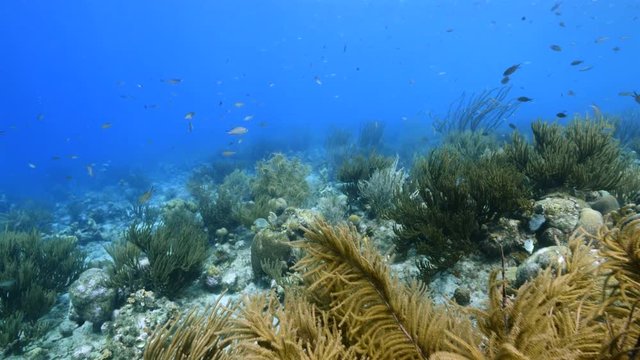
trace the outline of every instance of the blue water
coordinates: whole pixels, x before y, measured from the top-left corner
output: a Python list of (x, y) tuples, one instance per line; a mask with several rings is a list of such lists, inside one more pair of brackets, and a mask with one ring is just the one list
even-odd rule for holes
[[(95, 1), (10, 0), (0, 2), (0, 77), (0, 193), (13, 197), (48, 198), (117, 182), (129, 169), (152, 174), (163, 163), (186, 168), (206, 159), (220, 159), (224, 149), (237, 152), (225, 161), (255, 161), (275, 149), (303, 154), (321, 146), (329, 128), (337, 126), (357, 132), (363, 122), (373, 120), (385, 122), (385, 141), (394, 150), (408, 134), (434, 137), (429, 115), (445, 116), (448, 106), (464, 92), (473, 93), (501, 86), (502, 71), (513, 64), (523, 64), (511, 79), (511, 97), (526, 96), (535, 100), (524, 104), (505, 124), (512, 123), (525, 131), (529, 122), (538, 118), (553, 120), (559, 111), (586, 114), (593, 103), (610, 114), (640, 107), (631, 97), (617, 96), (620, 91), (640, 91), (640, 1), (562, 1), (556, 11), (552, 1), (426, 1), (285, 0)], [(226, 132), (237, 125), (249, 129), (241, 144)], [(195, 112), (190, 133), (185, 113)], [(562, 52), (551, 51), (551, 44), (561, 45)], [(572, 60), (584, 60), (580, 66), (570, 66)], [(172, 86), (167, 79), (182, 79)], [(590, 71), (578, 70), (593, 65)]]

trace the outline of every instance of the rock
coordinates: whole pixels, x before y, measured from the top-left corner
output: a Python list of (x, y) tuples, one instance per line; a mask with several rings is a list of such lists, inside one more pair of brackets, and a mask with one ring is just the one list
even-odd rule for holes
[(529, 223), (529, 230), (533, 232), (535, 232), (539, 230), (546, 221), (545, 215), (541, 214), (535, 214), (530, 218)]
[(214, 264), (210, 264), (206, 269), (203, 275), (203, 284), (205, 288), (213, 292), (219, 291), (221, 289), (222, 281), (223, 274), (220, 268)]
[(612, 211), (619, 210), (620, 206), (616, 198), (612, 195), (606, 191), (598, 191), (599, 197), (595, 200), (589, 203), (592, 209), (596, 210), (603, 215), (605, 215)]
[(49, 356), (48, 351), (40, 347), (35, 347), (24, 354), (26, 359), (33, 360), (44, 360), (49, 359)]
[(597, 235), (598, 231), (604, 224), (603, 216), (600, 212), (593, 209), (587, 208), (581, 209), (578, 226), (583, 228), (585, 231), (591, 235)]
[(562, 231), (556, 228), (551, 227), (546, 229), (540, 234), (538, 239), (540, 245), (544, 247), (548, 246), (561, 245), (566, 245), (568, 240), (568, 234), (563, 233)]
[(527, 237), (521, 230), (521, 223), (519, 220), (506, 218), (500, 218), (495, 225), (491, 225), (486, 229), (487, 235), (480, 243), (481, 248), (487, 255), (500, 258), (501, 254), (500, 246), (501, 247), (506, 255), (507, 254), (513, 251), (522, 249), (524, 242)]
[(80, 319), (91, 322), (97, 330), (102, 323), (110, 318), (114, 308), (116, 297), (116, 291), (108, 286), (109, 277), (105, 270), (101, 269), (93, 268), (83, 272), (77, 280), (71, 284), (69, 291), (70, 299), (74, 310)]
[(516, 273), (516, 281), (515, 286), (520, 287), (526, 282), (536, 277), (540, 271), (552, 266), (558, 271), (562, 272), (566, 271), (567, 264), (566, 260), (570, 253), (570, 249), (565, 246), (550, 246), (537, 251), (518, 267)]
[(580, 207), (578, 200), (570, 197), (548, 197), (536, 202), (535, 207), (541, 206), (548, 226), (556, 228), (567, 234), (572, 232), (578, 223)]
[(72, 335), (74, 330), (78, 327), (77, 323), (69, 319), (65, 319), (65, 320), (61, 322), (58, 328), (59, 333), (64, 337), (68, 337)]
[(457, 287), (455, 291), (453, 297), (457, 304), (464, 306), (468, 305), (470, 302), (471, 296), (470, 291), (468, 288), (464, 287)]
[(71, 357), (73, 360), (80, 360), (91, 359), (91, 356), (94, 351), (94, 347), (88, 344), (83, 344), (74, 349), (74, 350)]

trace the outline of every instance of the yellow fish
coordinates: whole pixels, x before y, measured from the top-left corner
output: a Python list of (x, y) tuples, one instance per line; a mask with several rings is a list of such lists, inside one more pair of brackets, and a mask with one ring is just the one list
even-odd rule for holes
[(148, 202), (149, 202), (153, 195), (154, 189), (152, 186), (150, 189), (141, 195), (140, 195), (138, 199), (138, 203), (142, 205), (147, 203)]
[(240, 127), (235, 127), (227, 132), (227, 134), (232, 135), (243, 135), (247, 133), (248, 131), (248, 129), (244, 127), (238, 126)]
[(253, 119), (255, 117), (252, 115), (248, 115), (244, 117), (243, 120), (245, 121), (249, 121)]
[(236, 153), (235, 151), (231, 151), (227, 150), (222, 152), (222, 156), (227, 157), (229, 157), (235, 155)]
[(103, 129), (108, 129), (112, 127), (112, 123), (108, 122), (106, 122), (101, 125), (102, 130)]
[(189, 112), (185, 114), (184, 119), (187, 120), (192, 120), (195, 115), (195, 112)]

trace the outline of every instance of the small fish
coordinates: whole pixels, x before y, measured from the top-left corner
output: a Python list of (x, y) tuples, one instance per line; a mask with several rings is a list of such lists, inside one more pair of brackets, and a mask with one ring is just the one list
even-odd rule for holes
[(232, 135), (243, 135), (247, 133), (248, 131), (248, 129), (244, 127), (238, 126), (239, 127), (235, 127), (227, 132), (227, 134)]
[(5, 131), (4, 130), (0, 130), (0, 136), (4, 136), (5, 135)]
[(93, 166), (91, 165), (87, 165), (86, 168), (88, 176), (93, 177), (94, 175)]
[(153, 109), (155, 109), (159, 106), (156, 104), (145, 104), (144, 107), (146, 110)]
[(188, 124), (188, 131), (190, 134), (193, 130), (193, 125), (192, 121), (189, 121)]
[(519, 69), (521, 64), (515, 64), (517, 65), (513, 65), (508, 68), (503, 72), (503, 76), (506, 77), (507, 77), (514, 73)]
[(346, 53), (347, 49), (347, 45), (345, 44), (343, 47), (343, 53)]
[(28, 167), (32, 169), (35, 169), (36, 167), (36, 165), (32, 163), (28, 163)]
[(565, 27), (566, 27), (565, 23), (562, 21), (561, 20), (558, 24), (559, 26), (564, 28)]
[(603, 114), (600, 108), (595, 104), (591, 104), (590, 106), (592, 109), (596, 118), (602, 118), (603, 116)]
[(550, 45), (550, 49), (554, 51), (558, 52), (562, 51), (562, 49), (559, 45), (553, 44), (554, 45)]
[(236, 152), (234, 151), (227, 150), (222, 152), (222, 156), (226, 157), (230, 157), (236, 154)]
[(70, 158), (68, 159), (74, 160), (79, 158), (79, 156), (74, 154), (67, 156)]
[(72, 176), (68, 175), (64, 177), (66, 178), (65, 179), (68, 181), (72, 180), (74, 178)]
[(559, 9), (559, 8), (561, 4), (561, 2), (556, 2), (550, 9), (551, 12), (554, 12)]
[(37, 120), (39, 121), (43, 121), (45, 117), (44, 114), (41, 113), (37, 115)]
[(505, 76), (501, 79), (500, 83), (501, 81), (501, 84), (507, 84), (509, 81), (510, 80), (509, 76)]
[(621, 49), (620, 47), (616, 46), (611, 49), (615, 52), (617, 52), (621, 50)]
[(568, 115), (564, 112), (558, 112), (556, 115), (557, 118), (566, 118), (567, 116)]
[(610, 37), (605, 36), (601, 36), (597, 38), (594, 41), (594, 43), (599, 44), (606, 42), (609, 38)]
[(149, 202), (153, 195), (154, 191), (154, 187), (152, 185), (152, 187), (141, 195), (140, 195), (138, 199), (138, 203), (141, 205), (143, 205)]
[(638, 103), (640, 104), (640, 95), (639, 93), (634, 91), (633, 96), (634, 100)]
[(453, 28), (449, 28), (445, 30), (447, 33), (450, 33), (454, 31), (454, 29)]
[(512, 129), (514, 130), (517, 129), (516, 125), (512, 123), (509, 123), (508, 126)]
[(51, 160), (56, 161), (61, 159), (61, 157), (56, 155), (55, 155), (51, 157)]
[(260, 126), (258, 127), (264, 128), (268, 126), (269, 124), (269, 123), (265, 121), (261, 121), (258, 125)]
[(181, 83), (182, 81), (182, 79), (178, 78), (170, 78), (172, 79), (168, 79), (162, 80), (162, 81), (167, 83), (171, 85), (177, 85)]
[(575, 60), (571, 62), (570, 65), (573, 66), (579, 65), (583, 63), (585, 61), (581, 60)]
[(253, 119), (254, 117), (254, 115), (248, 115), (244, 117), (243, 120), (245, 121), (249, 121)]
[(9, 290), (15, 285), (16, 281), (15, 279), (6, 279), (8, 280), (4, 280), (0, 281), (0, 289), (4, 291), (8, 291)]
[(588, 66), (583, 67), (578, 70), (581, 72), (585, 72), (590, 70), (594, 67), (592, 65), (588, 65)]
[(195, 115), (195, 112), (189, 112), (185, 114), (184, 119), (186, 120), (190, 120), (188, 121), (192, 120)]
[(517, 100), (520, 102), (530, 102), (534, 99), (529, 98), (525, 96), (522, 96), (517, 98)]
[(634, 92), (626, 91), (624, 92), (619, 92), (618, 95), (621, 96), (634, 96)]
[(245, 104), (243, 102), (237, 101), (239, 102), (235, 102), (234, 105), (236, 108), (240, 108), (244, 106)]
[(321, 79), (317, 76), (316, 77), (315, 75), (314, 80), (317, 85), (321, 85), (323, 84)]
[(108, 122), (106, 122), (101, 125), (102, 130), (103, 129), (108, 129), (112, 127), (112, 123)]
[(575, 96), (575, 92), (572, 90), (568, 90), (567, 93), (568, 96)]

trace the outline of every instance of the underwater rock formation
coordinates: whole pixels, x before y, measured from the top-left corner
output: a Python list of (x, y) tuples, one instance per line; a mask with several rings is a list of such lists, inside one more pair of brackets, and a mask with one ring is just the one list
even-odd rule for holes
[(106, 321), (109, 320), (115, 307), (116, 299), (116, 292), (113, 288), (109, 287), (109, 275), (105, 270), (93, 268), (85, 271), (80, 276), (70, 287), (69, 291), (72, 307), (70, 317), (79, 322), (87, 321), (91, 322), (96, 330)]

